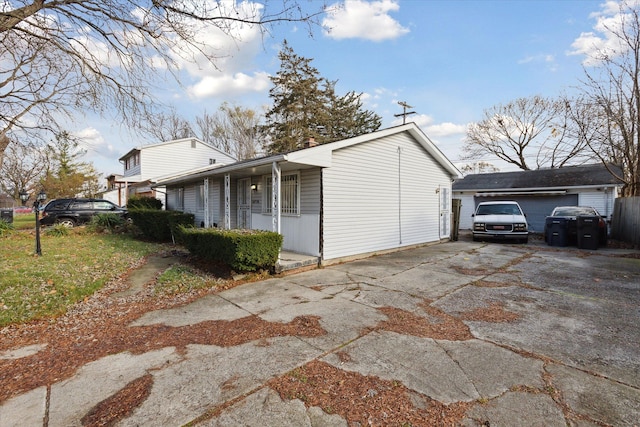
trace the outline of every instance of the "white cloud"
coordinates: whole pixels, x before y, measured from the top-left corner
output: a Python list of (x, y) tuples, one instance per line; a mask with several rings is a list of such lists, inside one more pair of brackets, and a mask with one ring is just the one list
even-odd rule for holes
[[(596, 65), (605, 57), (609, 57), (616, 56), (625, 52), (629, 47), (624, 45), (616, 34), (619, 34), (625, 20), (629, 21), (635, 19), (622, 9), (617, 1), (607, 1), (601, 5), (602, 9), (600, 11), (592, 13), (590, 17), (595, 18), (596, 22), (591, 32), (583, 32), (571, 45), (572, 50), (568, 52), (568, 55), (580, 55), (584, 56), (583, 64), (586, 66), (592, 66)], [(626, 2), (626, 8), (635, 8), (640, 5), (640, 1), (635, 0)]]
[[(245, 71), (252, 68), (254, 59), (262, 49), (261, 30), (259, 26), (237, 22), (228, 24), (224, 31), (214, 25), (202, 22), (192, 22), (192, 30), (199, 49), (182, 44), (176, 45), (172, 54), (181, 69), (195, 82), (186, 88), (189, 95), (195, 98), (204, 98), (233, 93), (242, 93), (265, 90), (268, 79), (266, 73), (256, 72), (251, 75)], [(218, 8), (220, 15), (228, 16), (233, 15), (241, 19), (256, 19), (256, 15), (262, 12), (263, 5), (246, 1), (238, 2), (234, 1), (220, 2), (212, 0), (204, 0), (212, 3), (212, 8)], [(215, 58), (214, 63), (209, 58)]]
[(430, 136), (437, 137), (445, 137), (465, 134), (467, 129), (467, 125), (456, 124), (449, 122), (445, 122), (439, 124), (429, 125), (424, 128), (425, 133)]
[(97, 156), (111, 159), (118, 154), (116, 149), (113, 145), (108, 143), (97, 129), (93, 127), (89, 127), (73, 132), (73, 135), (79, 139), (79, 146), (87, 151), (87, 156)]
[(194, 98), (205, 98), (224, 95), (251, 92), (251, 91), (260, 92), (267, 90), (270, 84), (268, 73), (258, 72), (251, 76), (241, 72), (233, 74), (219, 73), (215, 75), (204, 76), (198, 83), (188, 88), (189, 95)]
[(362, 0), (345, 0), (344, 5), (336, 4), (329, 7), (328, 15), (323, 21), (323, 26), (327, 28), (326, 35), (335, 39), (342, 39), (357, 38), (374, 41), (380, 41), (397, 38), (409, 32), (409, 29), (404, 27), (391, 17), (389, 13), (399, 10), (399, 4), (394, 0), (384, 0), (369, 2)]

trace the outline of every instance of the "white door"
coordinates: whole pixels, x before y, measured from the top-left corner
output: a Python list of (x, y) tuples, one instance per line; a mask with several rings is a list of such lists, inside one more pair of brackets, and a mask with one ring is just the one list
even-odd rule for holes
[(451, 233), (450, 226), (450, 218), (451, 214), (450, 209), (450, 199), (449, 188), (445, 187), (440, 187), (439, 191), (440, 197), (440, 238), (449, 238)]
[(238, 181), (237, 204), (237, 227), (241, 229), (251, 229), (251, 196), (250, 179), (242, 179)]

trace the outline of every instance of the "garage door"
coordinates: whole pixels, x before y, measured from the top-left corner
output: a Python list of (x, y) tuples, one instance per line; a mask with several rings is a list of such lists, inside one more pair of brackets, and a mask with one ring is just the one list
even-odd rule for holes
[(518, 202), (527, 217), (530, 232), (542, 233), (544, 227), (545, 219), (556, 206), (569, 206), (578, 204), (578, 194), (570, 194), (572, 195), (552, 196), (529, 196), (505, 197), (475, 197), (476, 207), (479, 202), (487, 201), (510, 200)]

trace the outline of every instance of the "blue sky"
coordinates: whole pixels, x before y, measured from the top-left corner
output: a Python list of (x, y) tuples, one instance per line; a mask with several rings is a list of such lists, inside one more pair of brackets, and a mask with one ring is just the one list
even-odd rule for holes
[[(231, 44), (216, 34), (203, 32), (215, 48), (229, 55), (215, 64), (219, 67), (186, 65), (182, 69), (183, 86), (179, 86), (172, 81), (159, 82), (158, 97), (172, 104), (178, 113), (189, 119), (205, 111), (214, 112), (224, 101), (259, 110), (268, 103), (269, 77), (279, 70), (278, 51), (285, 38), (298, 55), (313, 59), (312, 63), (323, 77), (338, 81), (337, 91), (340, 95), (352, 90), (363, 94), (364, 106), (383, 117), (383, 128), (402, 123), (394, 115), (403, 112), (397, 101), (407, 102), (417, 114), (410, 116), (455, 164), (459, 164), (467, 124), (482, 119), (484, 109), (519, 98), (536, 95), (554, 96), (575, 90), (584, 74), (582, 61), (594, 40), (601, 40), (597, 25), (617, 7), (615, 2), (580, 0), (502, 0), (498, 1), (450, 0), (352, 0), (328, 4), (341, 7), (334, 13), (325, 15), (324, 22), (331, 30), (316, 28), (311, 38), (304, 27), (295, 24), (277, 25), (269, 38), (262, 39), (255, 31), (243, 29), (241, 44)], [(108, 119), (89, 118), (81, 124), (75, 123), (74, 132), (87, 138), (88, 158), (102, 174), (122, 173), (122, 165), (116, 160), (132, 148), (148, 142), (130, 134)], [(305, 7), (316, 8), (321, 3), (300, 1)], [(493, 162), (504, 171), (506, 166)]]

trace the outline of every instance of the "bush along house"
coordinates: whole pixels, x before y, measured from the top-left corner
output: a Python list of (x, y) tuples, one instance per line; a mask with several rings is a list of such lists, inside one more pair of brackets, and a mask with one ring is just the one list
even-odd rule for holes
[(283, 250), (317, 257), (322, 265), (350, 258), (449, 239), (451, 230), (451, 204), (452, 182), (460, 173), (414, 122), (355, 137), (321, 145), (309, 141), (304, 148), (295, 151), (227, 164), (221, 164), (174, 176), (156, 184), (166, 187), (166, 208), (195, 214), (196, 226), (206, 227), (258, 229), (278, 232), (284, 236)]

